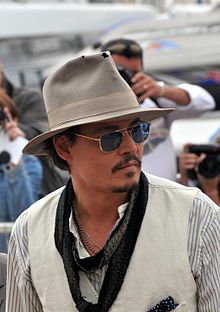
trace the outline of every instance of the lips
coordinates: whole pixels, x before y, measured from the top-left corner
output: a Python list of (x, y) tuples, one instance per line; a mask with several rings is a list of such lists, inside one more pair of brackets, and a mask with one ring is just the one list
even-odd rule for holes
[(127, 163), (120, 167), (120, 169), (123, 169), (135, 166), (138, 167), (138, 163), (135, 161), (131, 161), (127, 162)]
[(112, 174), (113, 173), (119, 170), (127, 168), (130, 168), (134, 166), (139, 167), (141, 167), (141, 161), (134, 155), (129, 155), (122, 160), (113, 166), (112, 170)]

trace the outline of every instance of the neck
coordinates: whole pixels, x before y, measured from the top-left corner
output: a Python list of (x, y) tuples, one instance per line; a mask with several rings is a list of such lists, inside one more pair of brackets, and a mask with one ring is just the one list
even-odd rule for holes
[(118, 212), (118, 207), (122, 204), (128, 201), (128, 193), (124, 193), (100, 192), (95, 192), (92, 187), (84, 188), (86, 187), (77, 187), (77, 183), (73, 183), (74, 187), (75, 195), (75, 213), (76, 221), (82, 241), (88, 252), (92, 255), (96, 254), (105, 244), (107, 239), (115, 224), (119, 217)]
[(90, 187), (86, 188), (78, 187), (76, 183), (73, 183), (76, 197), (76, 210), (83, 228), (99, 245), (103, 246), (108, 236), (115, 224), (119, 216), (118, 213), (118, 207), (128, 201), (128, 193), (124, 193), (100, 192), (95, 192), (94, 188)]
[(128, 192), (120, 193), (114, 193), (111, 191), (107, 192), (103, 191), (96, 191), (92, 186), (88, 187), (78, 187), (77, 183), (72, 182), (73, 184), (76, 197), (76, 201), (77, 209), (78, 213), (82, 216), (86, 216), (92, 219), (93, 218), (100, 221), (103, 219), (107, 219), (111, 216), (118, 215), (118, 207), (128, 201)]
[(118, 207), (128, 201), (128, 194), (102, 194), (91, 193), (89, 194), (85, 194), (81, 192), (80, 193), (76, 192), (76, 202), (78, 213), (83, 217), (89, 218), (91, 220), (93, 219), (102, 222), (106, 219), (108, 220), (111, 219), (116, 219), (118, 216)]

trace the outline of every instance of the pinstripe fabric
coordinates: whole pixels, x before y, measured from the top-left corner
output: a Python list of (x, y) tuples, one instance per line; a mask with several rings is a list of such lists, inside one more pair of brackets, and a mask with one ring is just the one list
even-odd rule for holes
[[(198, 290), (198, 312), (220, 312), (220, 209), (205, 195), (199, 192), (194, 200), (194, 204), (190, 213), (188, 227), (188, 253), (191, 270), (196, 282)], [(11, 235), (8, 260), (8, 278), (7, 289), (6, 312), (39, 312), (43, 311), (38, 297), (32, 284), (31, 277), (28, 249), (27, 216), (27, 212), (25, 212), (18, 219)], [(94, 286), (98, 281), (95, 277)], [(100, 288), (96, 285), (96, 291)], [(97, 271), (100, 281), (100, 275)]]

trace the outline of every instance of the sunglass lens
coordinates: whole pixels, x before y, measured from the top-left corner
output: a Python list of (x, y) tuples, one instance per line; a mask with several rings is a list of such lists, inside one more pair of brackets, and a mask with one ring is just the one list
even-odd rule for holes
[(101, 147), (104, 152), (111, 152), (117, 149), (121, 143), (122, 139), (122, 133), (120, 132), (111, 132), (113, 133), (108, 133), (101, 136)]
[(135, 143), (139, 144), (144, 142), (147, 138), (149, 134), (149, 129), (150, 125), (146, 122), (145, 123), (141, 123), (133, 128), (131, 130), (131, 134), (133, 139)]

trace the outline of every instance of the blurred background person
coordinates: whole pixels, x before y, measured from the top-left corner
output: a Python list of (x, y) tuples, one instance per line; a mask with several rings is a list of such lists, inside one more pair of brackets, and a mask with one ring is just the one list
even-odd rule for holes
[[(20, 214), (23, 211), (40, 198), (42, 175), (42, 167), (38, 158), (34, 156), (26, 156), (21, 154), (17, 156), (18, 150), (19, 138), (25, 136), (24, 132), (19, 125), (19, 111), (11, 98), (6, 94), (4, 89), (0, 89), (0, 129), (1, 139), (0, 168), (0, 222), (13, 222)], [(8, 234), (0, 234), (0, 252), (7, 252)], [(17, 158), (18, 156), (18, 161), (13, 161), (13, 156), (15, 152)], [(8, 147), (10, 144), (10, 151)]]
[(183, 149), (182, 153), (180, 153), (178, 162), (179, 166), (179, 174), (180, 172), (179, 183), (190, 186), (197, 186), (213, 200), (216, 204), (220, 205), (220, 146), (216, 145), (202, 145), (186, 144)]
[(215, 109), (215, 102), (212, 96), (205, 90), (201, 87), (185, 83), (177, 86), (170, 86), (166, 85), (162, 82), (155, 81), (152, 77), (143, 72), (143, 51), (140, 45), (135, 41), (123, 38), (119, 38), (105, 43), (101, 47), (102, 51), (106, 50), (110, 51), (119, 71), (125, 80), (131, 85), (132, 89), (139, 99), (141, 103), (142, 107), (159, 107), (163, 108), (168, 107), (175, 107), (175, 112), (157, 120), (152, 123), (151, 131), (149, 139), (144, 148), (144, 154), (142, 162), (142, 167), (144, 171), (156, 175), (175, 181), (177, 178), (177, 164), (175, 151), (170, 136), (170, 129), (173, 121), (178, 119), (189, 118), (194, 118), (207, 111)]
[[(29, 140), (47, 130), (48, 128), (48, 122), (43, 99), (41, 93), (35, 89), (27, 88), (18, 88), (11, 83), (4, 74), (3, 68), (1, 65), (0, 72), (0, 86), (4, 89), (8, 96), (12, 98), (16, 105), (19, 110), (19, 114), (18, 127), (22, 131), (24, 136)], [(59, 169), (54, 166), (44, 155), (39, 156), (43, 169), (43, 178), (41, 184), (41, 189), (40, 193), (41, 197), (42, 197), (65, 184), (68, 178), (68, 174), (66, 172)]]

